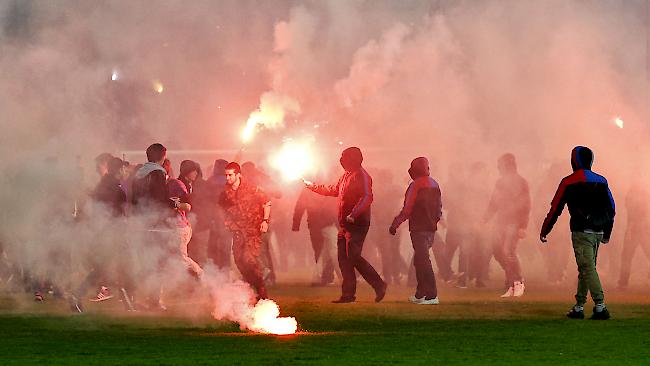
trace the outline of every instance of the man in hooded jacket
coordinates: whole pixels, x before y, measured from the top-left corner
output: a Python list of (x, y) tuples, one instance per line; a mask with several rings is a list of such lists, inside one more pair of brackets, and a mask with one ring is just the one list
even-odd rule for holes
[(572, 242), (579, 272), (577, 291), (575, 297), (576, 303), (566, 315), (570, 318), (579, 319), (584, 318), (584, 306), (589, 292), (595, 304), (591, 319), (600, 320), (610, 319), (610, 315), (604, 303), (604, 294), (596, 267), (597, 254), (600, 243), (608, 243), (612, 232), (615, 213), (615, 203), (605, 178), (591, 171), (594, 155), (588, 147), (578, 146), (572, 150), (571, 163), (574, 173), (562, 179), (551, 203), (551, 207), (542, 225), (540, 239), (542, 243), (547, 243), (547, 237), (563, 210), (564, 206), (568, 206), (570, 217), (570, 229), (572, 233)]
[(362, 166), (363, 158), (361, 150), (357, 147), (351, 147), (344, 150), (341, 155), (340, 162), (345, 171), (335, 185), (320, 185), (309, 182), (305, 182), (306, 187), (321, 195), (338, 197), (338, 213), (339, 231), (337, 239), (337, 248), (339, 264), (343, 279), (342, 284), (342, 296), (333, 303), (349, 303), (355, 301), (356, 285), (355, 268), (372, 287), (376, 293), (375, 301), (380, 302), (385, 296), (387, 285), (368, 261), (363, 258), (361, 254), (365, 238), (369, 230), (371, 214), (370, 208), (373, 199), (372, 188), (372, 179)]
[(434, 305), (438, 304), (436, 281), (429, 255), (429, 249), (433, 245), (434, 237), (442, 212), (441, 192), (438, 183), (430, 177), (429, 163), (426, 157), (418, 157), (412, 161), (408, 172), (413, 180), (405, 193), (404, 205), (401, 211), (394, 219), (389, 229), (390, 235), (395, 235), (399, 226), (405, 221), (409, 219), (409, 229), (414, 251), (414, 265), (416, 269), (417, 287), (415, 295), (408, 298), (413, 304)]

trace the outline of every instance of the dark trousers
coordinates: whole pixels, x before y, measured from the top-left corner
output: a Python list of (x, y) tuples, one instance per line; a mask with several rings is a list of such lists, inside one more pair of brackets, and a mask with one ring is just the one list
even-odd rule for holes
[[(325, 243), (325, 237), (323, 231), (325, 228), (318, 227), (320, 228), (309, 228), (310, 237), (316, 263), (322, 263), (321, 283), (326, 284), (334, 281), (335, 271), (332, 255), (323, 256), (323, 252)], [(331, 240), (329, 243), (331, 247)], [(323, 264), (322, 261), (326, 261)]]
[(435, 275), (432, 268), (432, 265), (429, 254), (429, 249), (432, 247), (434, 238), (434, 232), (411, 232), (410, 234), (414, 250), (414, 264), (417, 282), (417, 287), (415, 296), (419, 298), (424, 297), (431, 299), (437, 297), (437, 291)]
[(340, 227), (337, 240), (337, 248), (339, 264), (343, 279), (342, 284), (342, 297), (354, 297), (356, 292), (356, 279), (355, 268), (359, 273), (376, 291), (380, 290), (384, 282), (376, 271), (369, 262), (364, 259), (361, 254), (365, 238), (370, 227)]
[(628, 286), (630, 276), (631, 272), (632, 262), (635, 255), (636, 249), (640, 246), (646, 257), (650, 258), (650, 245), (646, 242), (649, 232), (649, 230), (644, 227), (628, 227), (625, 234), (621, 256), (620, 274), (618, 282), (618, 286), (624, 288)]

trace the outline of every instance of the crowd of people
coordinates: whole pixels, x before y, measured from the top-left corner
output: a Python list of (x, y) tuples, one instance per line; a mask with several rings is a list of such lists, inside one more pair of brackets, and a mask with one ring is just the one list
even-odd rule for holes
[[(532, 201), (528, 181), (519, 174), (515, 155), (506, 153), (497, 160), (499, 177), (493, 187), (486, 186), (489, 166), (483, 162), (451, 167), (443, 189), (431, 175), (429, 161), (423, 157), (415, 158), (407, 170), (412, 182), (406, 187), (398, 187), (388, 170), (377, 170), (375, 176), (381, 184), (373, 185), (373, 178), (363, 166), (363, 154), (359, 148), (351, 147), (342, 152), (340, 162), (344, 172), (335, 183), (306, 181), (295, 202), (287, 203), (281, 186), (253, 163), (216, 159), (210, 177), (204, 177), (200, 164), (191, 160), (183, 160), (175, 177), (165, 146), (154, 143), (146, 149), (147, 163), (134, 165), (108, 153), (100, 154), (95, 160), (99, 182), (86, 198), (109, 212), (110, 223), (97, 230), (97, 242), (88, 258), (83, 280), (75, 285), (56, 283), (45, 273), (23, 273), (37, 301), (44, 301), (48, 289), (64, 294), (74, 311), (83, 312), (83, 300), (92, 287), (98, 290), (90, 300), (100, 302), (119, 296), (127, 309), (166, 309), (165, 294), (166, 281), (133, 268), (129, 244), (136, 237), (158, 253), (155, 266), (163, 272), (180, 263), (190, 279), (201, 279), (208, 263), (221, 270), (230, 271), (232, 257), (240, 277), (251, 286), (259, 299), (269, 297), (267, 286), (275, 282), (277, 266), (288, 268), (288, 257), (293, 256), (295, 265), (313, 269), (313, 286), (328, 286), (341, 279), (341, 295), (334, 303), (356, 302), (357, 272), (375, 291), (375, 302), (382, 302), (390, 285), (405, 284), (416, 288), (409, 301), (415, 304), (434, 305), (439, 303), (437, 282), (430, 255), (432, 250), (438, 279), (461, 288), (486, 286), (492, 257), (504, 271), (504, 297), (521, 297), (525, 292), (524, 270), (520, 262), (518, 244), (528, 234), (530, 217), (540, 216), (540, 239), (543, 243), (566, 205), (571, 216), (570, 229), (556, 235), (562, 240), (572, 242), (579, 273), (576, 303), (567, 315), (574, 318), (584, 317), (583, 309), (589, 292), (595, 304), (593, 318), (609, 318), (596, 268), (597, 247), (610, 239), (615, 211), (612, 195), (604, 178), (591, 171), (593, 153), (586, 147), (577, 147), (572, 154), (572, 173), (561, 181), (545, 219), (541, 222), (543, 204)], [(625, 288), (629, 281), (631, 260), (638, 245), (649, 255), (648, 246), (638, 239), (644, 232), (647, 207), (634, 199), (645, 187), (636, 183), (626, 199), (629, 218), (625, 237), (619, 286)], [(551, 282), (564, 282), (570, 257), (565, 243), (557, 242), (547, 247), (539, 247)], [(289, 229), (299, 231), (305, 213), (311, 249), (303, 243), (287, 246)], [(407, 220), (413, 252), (410, 260), (405, 259), (399, 227)], [(3, 250), (3, 279), (14, 275), (11, 259)], [(75, 199), (74, 218), (84, 225), (83, 200)], [(126, 221), (137, 221), (137, 235), (127, 228)], [(206, 240), (198, 240), (198, 232), (206, 233)], [(133, 278), (154, 285), (140, 286)], [(274, 235), (277, 242), (273, 251), (271, 240)], [(562, 167), (554, 166), (550, 169), (557, 173)], [(556, 184), (549, 179), (545, 186)]]

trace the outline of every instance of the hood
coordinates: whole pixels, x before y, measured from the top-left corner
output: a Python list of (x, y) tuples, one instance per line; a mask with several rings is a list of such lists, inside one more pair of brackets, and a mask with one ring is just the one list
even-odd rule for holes
[(419, 157), (412, 160), (408, 173), (413, 180), (430, 175), (429, 163), (427, 157)]
[(343, 151), (340, 160), (340, 164), (347, 172), (359, 170), (363, 161), (362, 151), (357, 147), (349, 147)]
[(154, 171), (159, 170), (165, 174), (167, 174), (164, 168), (160, 165), (156, 163), (152, 162), (147, 162), (136, 172), (135, 177), (137, 179), (141, 179), (145, 177)]
[(592, 166), (594, 158), (594, 154), (593, 154), (592, 150), (587, 147), (581, 146), (577, 146), (572, 150), (571, 159), (571, 165), (574, 172), (581, 169), (585, 169), (590, 170)]
[(189, 174), (193, 171), (195, 171), (199, 172), (200, 168), (199, 164), (191, 160), (185, 160), (181, 162), (180, 167), (180, 177), (183, 177)]

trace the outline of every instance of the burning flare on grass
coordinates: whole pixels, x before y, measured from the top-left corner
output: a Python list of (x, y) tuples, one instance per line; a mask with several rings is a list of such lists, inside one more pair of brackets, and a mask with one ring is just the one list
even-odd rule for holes
[(624, 128), (624, 121), (620, 118), (622, 117), (616, 116), (613, 120), (616, 125), (621, 129)]
[(295, 318), (291, 317), (279, 317), (280, 313), (280, 310), (278, 306), (273, 300), (267, 299), (261, 299), (254, 307), (251, 314), (252, 320), (249, 329), (256, 332), (269, 334), (284, 335), (294, 334), (297, 330), (297, 322)]
[(258, 129), (267, 128), (276, 128), (283, 127), (285, 118), (288, 113), (300, 113), (300, 106), (297, 101), (290, 97), (272, 92), (267, 92), (262, 95), (258, 109), (251, 113), (242, 132), (241, 138), (244, 143), (251, 141)]
[(269, 161), (271, 166), (279, 172), (285, 181), (295, 181), (307, 175), (315, 172), (315, 155), (313, 151), (313, 145), (314, 143), (313, 138), (300, 141), (296, 141), (289, 139), (286, 140), (280, 150), (271, 155)]

